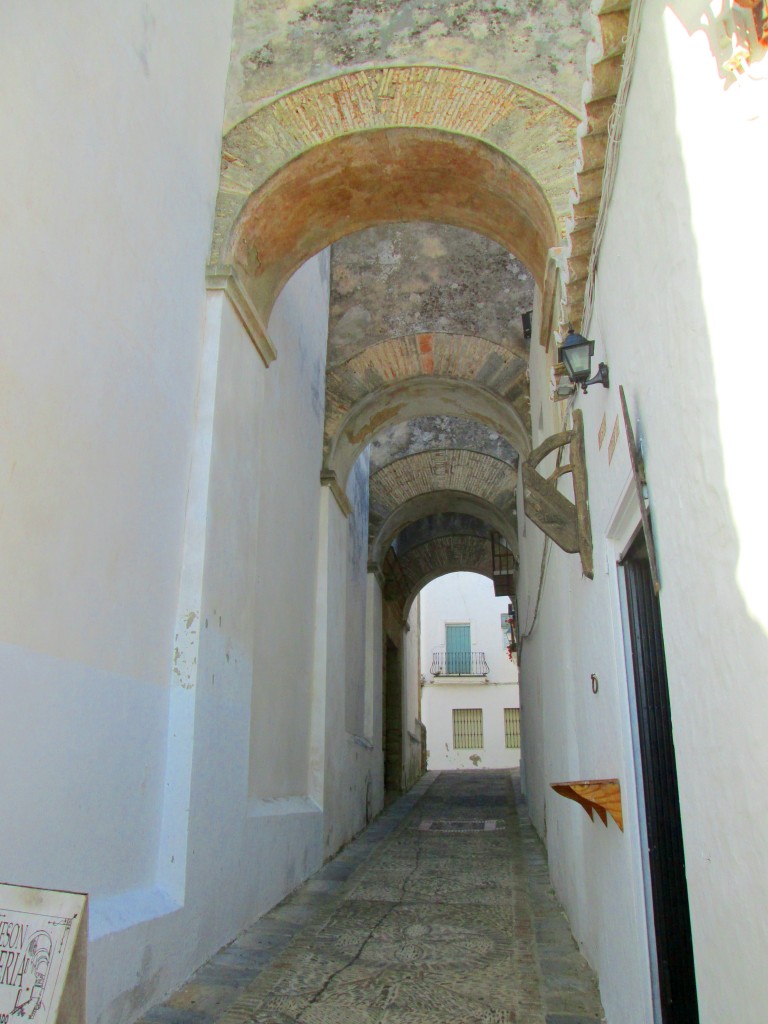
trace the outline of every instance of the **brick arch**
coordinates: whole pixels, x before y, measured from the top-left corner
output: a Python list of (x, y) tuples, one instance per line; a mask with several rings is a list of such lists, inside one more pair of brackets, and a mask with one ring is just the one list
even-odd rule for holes
[(419, 416), (448, 415), (477, 421), (505, 438), (521, 455), (527, 455), (530, 450), (529, 432), (524, 422), (511, 404), (498, 394), (475, 382), (444, 377), (420, 377), (394, 383), (371, 393), (355, 404), (340, 425), (329, 447), (324, 472), (327, 480), (333, 479), (343, 490), (351, 469), (359, 455), (380, 430)]
[(380, 223), (400, 221), (432, 221), (473, 230), (504, 246), (525, 264), (541, 286), (547, 254), (558, 238), (552, 211), (536, 182), (503, 154), (480, 142), (439, 131), (415, 129), (387, 129), (338, 138), (296, 158), (247, 200), (238, 219), (224, 261), (237, 267), (262, 319), (267, 322), (274, 301), (285, 283), (304, 261), (343, 236)]
[(407, 501), (435, 491), (437, 483), (442, 490), (476, 495), (490, 504), (509, 511), (513, 508), (517, 474), (516, 469), (496, 457), (465, 449), (430, 449), (394, 460), (372, 474), (370, 480), (370, 505), (379, 507), (390, 513)]
[(377, 223), (410, 220), (433, 220), (475, 230), (504, 245), (527, 265), (541, 285), (548, 248), (557, 244), (565, 228), (577, 146), (578, 116), (550, 98), (511, 81), (453, 68), (413, 67), (366, 68), (297, 89), (258, 109), (226, 135), (210, 262), (215, 273), (236, 266), (259, 315), (265, 323), (277, 295), (290, 274), (309, 257), (342, 236)]
[(403, 617), (406, 619), (413, 601), (423, 587), (433, 580), (453, 572), (465, 571), (474, 572), (493, 580), (491, 552), (489, 540), (482, 538), (454, 536), (437, 538), (411, 550), (400, 562), (405, 585)]
[(354, 406), (373, 392), (397, 382), (432, 376), (480, 383), (514, 405), (521, 420), (527, 415), (527, 353), (477, 336), (429, 332), (390, 338), (365, 348), (342, 363), (329, 367), (327, 371), (324, 452), (328, 453), (338, 432)]
[(434, 490), (404, 501), (390, 512), (371, 533), (369, 549), (369, 561), (377, 566), (381, 563), (389, 547), (403, 530), (414, 523), (446, 511), (456, 514), (475, 517), (503, 536), (513, 552), (517, 557), (518, 547), (515, 522), (508, 510), (502, 510), (491, 502), (475, 494), (444, 490)]

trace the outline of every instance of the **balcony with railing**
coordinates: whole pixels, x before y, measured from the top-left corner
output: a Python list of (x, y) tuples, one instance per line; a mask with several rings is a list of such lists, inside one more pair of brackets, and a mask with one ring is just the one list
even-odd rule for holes
[(453, 652), (439, 651), (433, 653), (430, 671), (433, 676), (483, 677), (489, 673), (489, 668), (484, 651), (457, 651)]

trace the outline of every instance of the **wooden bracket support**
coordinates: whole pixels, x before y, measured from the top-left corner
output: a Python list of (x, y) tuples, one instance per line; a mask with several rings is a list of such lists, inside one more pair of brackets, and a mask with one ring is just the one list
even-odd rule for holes
[[(573, 428), (550, 436), (535, 449), (522, 464), (525, 514), (551, 539), (567, 553), (580, 553), (583, 574), (589, 579), (593, 579), (592, 543), (584, 444), (583, 417), (579, 409), (573, 411)], [(570, 449), (570, 462), (556, 467), (547, 479), (536, 468), (546, 456), (567, 445)], [(557, 490), (557, 479), (570, 472), (572, 476), (575, 502), (571, 501)]]
[(620, 784), (618, 779), (604, 779), (600, 780), (584, 780), (550, 784), (558, 794), (574, 801), (584, 808), (590, 819), (594, 820), (593, 815), (595, 811), (607, 828), (607, 814), (613, 818), (621, 831), (623, 831), (623, 818), (621, 802)]

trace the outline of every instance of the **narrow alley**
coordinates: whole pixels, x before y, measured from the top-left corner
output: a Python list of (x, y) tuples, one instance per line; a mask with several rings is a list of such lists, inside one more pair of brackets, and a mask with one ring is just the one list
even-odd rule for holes
[(430, 772), (320, 871), (200, 969), (175, 995), (145, 1014), (142, 1024), (440, 1024), (453, 1021), (463, 1024), (585, 1024), (603, 1019), (594, 977), (574, 944), (565, 917), (550, 888), (544, 851), (519, 802), (518, 771)]

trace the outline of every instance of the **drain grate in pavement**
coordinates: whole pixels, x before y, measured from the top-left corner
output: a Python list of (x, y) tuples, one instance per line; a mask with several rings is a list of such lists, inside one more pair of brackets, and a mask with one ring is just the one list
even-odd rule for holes
[(491, 832), (505, 829), (505, 821), (497, 819), (423, 819), (418, 826), (418, 830), (422, 831), (452, 833), (483, 832)]

